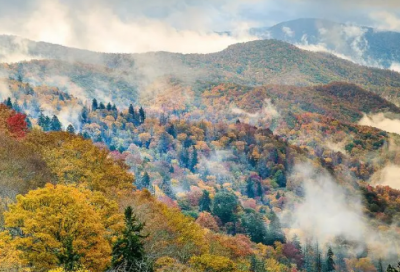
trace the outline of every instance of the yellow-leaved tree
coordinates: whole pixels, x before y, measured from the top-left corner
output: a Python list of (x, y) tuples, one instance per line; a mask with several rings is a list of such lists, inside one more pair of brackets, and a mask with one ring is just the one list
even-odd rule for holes
[(101, 193), (74, 186), (56, 185), (47, 184), (44, 188), (31, 191), (25, 196), (19, 195), (15, 204), (9, 205), (9, 211), (5, 213), (5, 226), (11, 236), (3, 233), (0, 239), (9, 237), (11, 247), (19, 252), (20, 263), (25, 263), (35, 271), (44, 271), (61, 267), (69, 271), (76, 268), (86, 268), (93, 272), (105, 270), (111, 261), (111, 240), (116, 231), (123, 227), (123, 217), (118, 211), (118, 205), (114, 202), (105, 198)]

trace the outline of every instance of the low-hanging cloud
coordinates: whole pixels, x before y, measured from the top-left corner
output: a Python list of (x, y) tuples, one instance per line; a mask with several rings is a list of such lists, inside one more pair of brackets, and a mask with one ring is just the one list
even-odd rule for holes
[(358, 195), (354, 189), (347, 190), (341, 185), (335, 181), (333, 177), (309, 164), (304, 163), (296, 166), (293, 171), (293, 178), (302, 180), (304, 196), (301, 202), (296, 204), (290, 204), (284, 211), (284, 213), (291, 213), (291, 217), (284, 217), (282, 222), (286, 225), (290, 226), (292, 232), (299, 234), (304, 239), (315, 239), (323, 246), (334, 243), (336, 237), (340, 237), (350, 241), (355, 242), (358, 247), (354, 248), (358, 253), (363, 251), (367, 245), (369, 253), (374, 258), (388, 256), (394, 253), (398, 254), (399, 236), (388, 226), (387, 230), (377, 231), (374, 226), (375, 224), (363, 214), (364, 210), (360, 195)]
[(0, 79), (0, 102), (1, 102), (8, 98), (12, 96), (12, 94), (6, 81)]
[(316, 238), (321, 244), (325, 244), (333, 240), (335, 237), (342, 236), (349, 240), (362, 241), (366, 230), (366, 226), (362, 214), (362, 208), (360, 199), (356, 197), (349, 197), (343, 188), (333, 181), (331, 177), (323, 173), (319, 173), (310, 165), (306, 164), (296, 165), (293, 173), (302, 179), (304, 192), (304, 200), (295, 207), (290, 225), (294, 229), (298, 229), (306, 237), (311, 237)]
[(392, 164), (390, 164), (386, 166), (381, 170), (374, 174), (374, 175), (371, 179), (374, 184), (378, 185), (389, 186), (396, 189), (400, 190), (400, 166)]
[(368, 115), (364, 114), (363, 118), (359, 121), (358, 125), (369, 126), (374, 127), (391, 133), (395, 133), (400, 135), (400, 120), (398, 119), (390, 119), (386, 117), (383, 113), (377, 113), (379, 114), (372, 115)]

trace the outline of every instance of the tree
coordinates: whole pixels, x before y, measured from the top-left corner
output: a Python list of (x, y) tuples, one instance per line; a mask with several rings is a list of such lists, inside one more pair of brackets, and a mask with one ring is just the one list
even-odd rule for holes
[(109, 102), (106, 107), (107, 110), (110, 111), (112, 110), (112, 106), (110, 102)]
[(235, 263), (229, 259), (225, 257), (215, 255), (205, 254), (200, 256), (195, 256), (191, 258), (190, 262), (193, 266), (194, 267), (200, 271), (225, 272), (232, 272), (237, 271), (235, 265)]
[(334, 254), (331, 247), (330, 246), (327, 253), (326, 268), (327, 272), (335, 271), (336, 270), (335, 267), (335, 263), (333, 259)]
[(211, 212), (211, 199), (207, 190), (203, 190), (203, 194), (199, 201), (199, 211), (202, 212)]
[(399, 272), (400, 270), (400, 263), (399, 261), (397, 268), (397, 270), (395, 267), (391, 265), (388, 266), (387, 271), (388, 272)]
[(129, 105), (128, 113), (132, 115), (133, 117), (135, 114), (135, 110), (132, 104)]
[(284, 234), (281, 228), (280, 221), (276, 214), (272, 211), (270, 216), (269, 217), (270, 221), (268, 234), (267, 245), (272, 245), (277, 241), (284, 243), (286, 242), (286, 239)]
[(253, 242), (258, 243), (262, 243), (266, 244), (267, 242), (268, 235), (267, 230), (265, 226), (265, 222), (260, 214), (255, 213), (254, 211), (250, 211), (248, 212), (242, 216), (241, 221), (243, 226)]
[(8, 130), (12, 133), (11, 134), (18, 138), (24, 137), (26, 134), (28, 130), (28, 125), (26, 121), (27, 119), (25, 114), (19, 113), (18, 113), (11, 115), (6, 121)]
[(148, 173), (149, 172), (145, 172), (142, 177), (141, 182), (142, 187), (144, 188), (148, 188), (150, 185), (150, 177)]
[(38, 124), (41, 128), (42, 126), (43, 131), (49, 131), (51, 126), (51, 121), (49, 117), (44, 115), (43, 112), (41, 112), (38, 119)]
[(198, 163), (198, 153), (196, 148), (194, 146), (193, 149), (191, 160), (190, 163), (189, 167), (190, 165), (190, 170), (193, 172), (197, 171), (196, 170), (196, 166)]
[(233, 193), (227, 192), (219, 192), (215, 195), (212, 213), (214, 215), (219, 217), (223, 223), (232, 222), (235, 220), (234, 216), (237, 210), (239, 203), (237, 197)]
[(118, 271), (124, 271), (128, 272), (133, 271), (143, 271), (140, 269), (143, 262), (145, 262), (145, 254), (142, 240), (148, 236), (141, 234), (144, 224), (138, 222), (136, 216), (134, 216), (132, 208), (129, 205), (125, 210), (125, 227), (122, 234), (114, 244), (112, 251), (112, 268), (118, 268)]
[(71, 125), (73, 124), (69, 124), (66, 131), (71, 134), (75, 134), (75, 128)]
[(139, 113), (139, 120), (140, 124), (143, 124), (146, 118), (146, 115), (144, 109), (141, 107), (140, 106)]
[(107, 238), (112, 236), (122, 218), (118, 213), (118, 206), (115, 202), (108, 200), (100, 193), (94, 193), (88, 190), (71, 186), (46, 184), (45, 188), (30, 191), (26, 196), (18, 195), (16, 203), (9, 206), (9, 211), (5, 213), (6, 228), (18, 234), (13, 236), (11, 245), (20, 250), (22, 259), (30, 264), (40, 271), (52, 269), (61, 266), (68, 271), (84, 266), (92, 271), (102, 271), (110, 264), (111, 246)]
[(11, 109), (13, 108), (13, 103), (12, 105), (11, 99), (12, 98), (8, 97), (5, 104), (7, 104), (5, 105)]
[(96, 99), (93, 99), (92, 102), (92, 111), (94, 111), (98, 109), (98, 103)]
[(52, 118), (51, 123), (51, 127), (50, 125), (51, 130), (56, 131), (61, 131), (62, 129), (62, 125), (57, 116), (55, 114)]

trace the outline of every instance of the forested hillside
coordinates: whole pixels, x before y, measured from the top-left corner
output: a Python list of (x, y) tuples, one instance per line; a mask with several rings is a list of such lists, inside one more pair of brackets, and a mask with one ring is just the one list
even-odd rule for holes
[[(207, 55), (158, 53), (130, 55), (94, 53), (59, 47), (60, 52), (72, 51), (70, 61), (54, 52), (54, 59), (35, 60), (1, 65), (0, 93), (3, 101), (0, 107), (0, 271), (185, 271), (208, 272), (251, 271), (255, 272), (296, 271), (383, 271), (399, 262), (400, 230), (400, 186), (395, 178), (400, 165), (400, 136), (388, 129), (398, 122), (400, 111), (398, 105), (400, 73), (362, 67), (326, 54), (306, 52), (282, 42), (267, 40), (235, 45), (221, 52)], [(361, 120), (379, 115), (387, 125), (363, 126)], [(101, 61), (93, 61), (94, 56), (102, 56)], [(41, 44), (43, 53), (49, 45)]]

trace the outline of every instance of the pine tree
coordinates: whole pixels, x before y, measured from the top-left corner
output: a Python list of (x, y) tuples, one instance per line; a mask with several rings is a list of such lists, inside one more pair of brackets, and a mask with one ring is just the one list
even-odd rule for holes
[(284, 243), (286, 242), (286, 239), (281, 227), (279, 218), (278, 218), (276, 214), (272, 211), (270, 216), (269, 217), (270, 221), (269, 228), (267, 243), (267, 245), (272, 245), (277, 241)]
[(11, 110), (13, 107), (13, 103), (12, 105), (11, 99), (12, 98), (8, 97), (5, 103), (7, 107), (9, 107)]
[(135, 111), (133, 106), (131, 103), (129, 106), (128, 113), (132, 115), (133, 117), (135, 115)]
[(169, 134), (175, 138), (177, 137), (177, 134), (174, 124), (170, 124), (167, 128), (167, 130), (166, 130)]
[(27, 116), (26, 121), (28, 129), (31, 129), (32, 127), (32, 123), (28, 117)]
[(333, 259), (334, 254), (331, 247), (330, 246), (327, 253), (326, 270), (328, 272), (335, 271), (335, 263)]
[(62, 125), (57, 116), (55, 114), (52, 118), (50, 126), (50, 129), (54, 131), (61, 131), (62, 129)]
[(139, 120), (140, 124), (143, 124), (145, 122), (146, 116), (144, 109), (141, 107), (140, 106), (139, 113)]
[(148, 188), (150, 184), (150, 178), (148, 173), (146, 171), (142, 177), (141, 181), (141, 185), (145, 188)]
[(83, 124), (88, 123), (89, 113), (89, 112), (86, 106), (85, 105), (82, 109), (80, 117), (80, 120)]
[(200, 212), (204, 211), (207, 212), (211, 212), (211, 199), (208, 191), (207, 190), (203, 190), (203, 194), (199, 201), (199, 210)]
[(96, 99), (93, 99), (92, 102), (92, 111), (94, 111), (98, 109), (98, 103)]
[(145, 256), (144, 248), (142, 240), (148, 236), (140, 234), (143, 230), (144, 224), (138, 222), (137, 218), (133, 215), (133, 211), (131, 207), (127, 207), (125, 210), (125, 228), (122, 232), (122, 235), (118, 239), (113, 245), (112, 254), (112, 267), (121, 271), (128, 272), (133, 271), (131, 272), (141, 271), (139, 265), (146, 261)]
[(198, 163), (198, 153), (196, 148), (194, 147), (193, 146), (192, 158), (191, 156), (190, 166), (190, 170), (193, 172), (197, 171), (196, 170), (196, 166)]
[(111, 111), (112, 110), (112, 106), (110, 102), (106, 105), (108, 106), (106, 107), (108, 111)]
[(255, 197), (254, 188), (254, 182), (252, 178), (250, 177), (249, 177), (246, 182), (246, 193), (249, 198), (253, 198)]
[(71, 134), (75, 134), (75, 130), (73, 126), (71, 125), (73, 124), (69, 124), (66, 131)]

